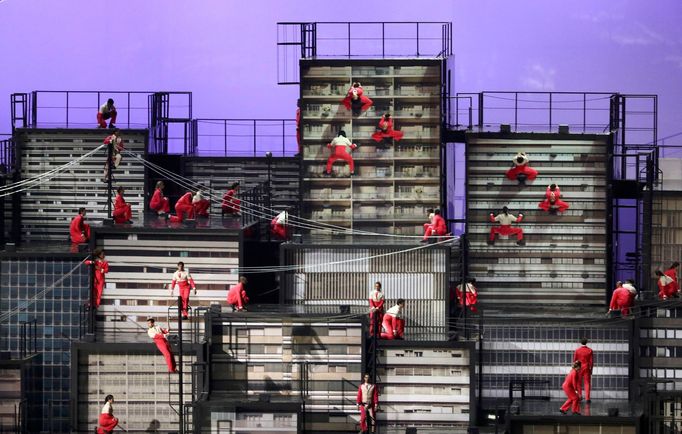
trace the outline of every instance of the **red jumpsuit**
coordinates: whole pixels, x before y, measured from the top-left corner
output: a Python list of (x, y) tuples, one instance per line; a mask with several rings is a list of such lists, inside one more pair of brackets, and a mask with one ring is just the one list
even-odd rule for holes
[(373, 103), (371, 99), (364, 95), (364, 89), (360, 86), (358, 87), (350, 87), (345, 98), (341, 101), (348, 111), (352, 109), (355, 112), (365, 111), (371, 107)]
[(550, 211), (551, 207), (555, 207), (559, 212), (564, 212), (569, 208), (569, 204), (565, 202), (560, 199), (561, 193), (559, 187), (556, 187), (554, 191), (552, 191), (549, 186), (546, 191), (545, 200), (539, 203), (538, 207), (548, 212)]
[(227, 303), (233, 307), (237, 306), (236, 307), (238, 311), (244, 309), (244, 307), (249, 301), (247, 294), (242, 283), (238, 283), (230, 288), (227, 294)]
[(107, 402), (104, 406), (101, 412), (99, 417), (98, 422), (97, 434), (108, 434), (113, 432), (115, 428), (118, 424), (118, 419), (113, 416), (113, 410), (110, 403)]
[(381, 130), (376, 132), (370, 137), (377, 142), (381, 142), (385, 139), (393, 139), (396, 141), (400, 141), (403, 137), (403, 131), (393, 130), (393, 122), (392, 117), (386, 120), (384, 115), (379, 122), (379, 129)]
[(495, 216), (491, 212), (490, 217), (491, 223), (499, 222), (501, 226), (495, 226), (491, 227), (489, 239), (491, 241), (495, 241), (495, 235), (498, 234), (506, 236), (512, 235), (516, 235), (518, 241), (523, 240), (523, 229), (516, 227), (512, 227), (510, 223), (518, 223), (522, 221), (523, 215), (521, 214), (517, 217), (511, 214), (506, 214), (502, 213)]
[(170, 217), (170, 222), (183, 222), (185, 213), (187, 213), (189, 219), (194, 219), (194, 208), (192, 204), (192, 193), (188, 193), (185, 194), (176, 202), (175, 207), (176, 215)]
[(301, 153), (301, 135), (300, 131), (301, 111), (299, 106), (296, 111), (296, 135), (298, 150), (299, 153)]
[(578, 391), (578, 396), (581, 397), (583, 384), (584, 382), (585, 394), (586, 400), (590, 400), (591, 382), (591, 378), (593, 367), (593, 351), (587, 345), (581, 345), (575, 352), (573, 361), (581, 361), (581, 368), (578, 374), (578, 382), (576, 390)]
[(673, 296), (675, 292), (675, 281), (671, 277), (666, 274), (662, 274), (657, 280), (657, 284), (659, 289), (658, 295), (660, 299), (667, 299)]
[(90, 226), (84, 222), (84, 218), (81, 214), (77, 214), (72, 220), (70, 224), (70, 237), (72, 242), (77, 244), (84, 243), (88, 241), (91, 233)]
[(194, 209), (195, 215), (206, 217), (210, 216), (208, 211), (210, 206), (210, 201), (199, 194), (193, 196), (192, 202)]
[(223, 213), (235, 214), (240, 212), (240, 205), (241, 201), (235, 197), (237, 190), (231, 189), (223, 196), (221, 205)]
[(126, 202), (121, 194), (117, 194), (114, 204), (114, 209), (112, 215), (115, 223), (124, 223), (130, 221), (132, 218), (132, 209), (130, 204)]
[(580, 376), (579, 372), (572, 368), (562, 385), (562, 389), (567, 396), (567, 401), (562, 405), (561, 410), (565, 412), (571, 409), (573, 413), (580, 413), (580, 405), (579, 386)]
[(111, 118), (110, 124), (115, 125), (117, 117), (117, 112), (115, 107), (113, 105), (110, 109), (106, 103), (99, 107), (97, 115), (97, 121), (100, 128), (107, 128), (106, 120)]
[(159, 212), (170, 213), (170, 208), (169, 199), (166, 197), (164, 197), (162, 192), (160, 189), (156, 189), (151, 199), (150, 204), (150, 209), (154, 211)]
[(168, 370), (170, 372), (176, 372), (176, 362), (169, 343), (166, 337), (169, 331), (158, 326), (155, 326), (148, 329), (148, 334), (154, 341), (154, 342), (164, 357), (167, 364)]
[(107, 261), (98, 258), (94, 260), (85, 260), (86, 265), (94, 265), (94, 277), (93, 282), (92, 295), (93, 305), (95, 309), (99, 308), (101, 302), (101, 298), (105, 284), (105, 275), (109, 270), (109, 265)]
[[(472, 283), (466, 283), (466, 306), (473, 312), (477, 313), (477, 304), (478, 296), (477, 289)], [(456, 295), (460, 306), (464, 306), (464, 300), (462, 297), (461, 285), (457, 285), (456, 290)]]
[(182, 301), (182, 314), (185, 318), (188, 314), (187, 310), (189, 301), (190, 290), (196, 291), (196, 287), (191, 275), (188, 271), (182, 271), (178, 270), (173, 274), (173, 279), (171, 285), (171, 292), (175, 287), (176, 283), (177, 283)]
[(376, 427), (376, 408), (378, 404), (378, 389), (376, 385), (367, 383), (364, 383), (359, 386), (356, 400), (357, 404), (360, 408), (361, 417), (360, 422), (362, 432), (369, 430), (367, 420), (368, 412), (371, 419), (371, 425)]
[(287, 226), (288, 215), (286, 211), (283, 211), (271, 220), (270, 225), (270, 229), (273, 236), (278, 239), (284, 240), (288, 240), (290, 237), (290, 229), (288, 225)]
[(326, 171), (329, 175), (332, 170), (332, 166), (334, 162), (340, 159), (348, 163), (351, 174), (354, 174), (354, 162), (350, 152), (358, 147), (345, 137), (337, 136), (326, 146), (333, 151), (327, 161), (326, 167)]
[(447, 228), (446, 223), (442, 216), (434, 213), (431, 223), (424, 224), (424, 230), (425, 230), (423, 239), (425, 240), (432, 236), (443, 236), (447, 234)]
[(383, 317), (382, 326), (381, 338), (391, 340), (399, 338), (404, 339), (404, 329), (405, 323), (402, 317), (402, 308), (396, 304), (386, 312)]
[(672, 286), (672, 294), (679, 292), (679, 286), (677, 276), (677, 272), (676, 268), (670, 268), (664, 272), (664, 274), (672, 279), (673, 279)]
[(609, 309), (613, 311), (620, 309), (621, 315), (625, 316), (629, 315), (632, 305), (633, 297), (631, 297), (631, 293), (626, 287), (620, 286), (614, 290), (610, 304)]
[[(376, 320), (377, 328), (376, 332), (378, 333), (384, 318), (384, 309), (385, 300), (383, 292), (379, 290), (374, 289), (370, 295), (369, 298), (370, 314), (369, 312), (370, 325), (369, 329), (370, 331), (370, 335), (374, 336), (374, 326)], [(378, 318), (374, 319), (376, 315)]]
[[(506, 173), (507, 178), (513, 181), (516, 181), (519, 174), (524, 174), (528, 180), (533, 180), (538, 176), (538, 171), (532, 168), (528, 164), (529, 160), (525, 153), (518, 153), (516, 157), (512, 160), (514, 165), (514, 167), (508, 170)], [(523, 158), (523, 162), (519, 163), (516, 158), (521, 157)]]

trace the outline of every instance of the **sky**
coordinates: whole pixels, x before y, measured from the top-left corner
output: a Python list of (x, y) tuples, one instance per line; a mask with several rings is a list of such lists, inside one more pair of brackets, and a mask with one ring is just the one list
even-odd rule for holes
[[(682, 131), (682, 25), (682, 3), (678, 0), (639, 1), (621, 0), (598, 1), (590, 0), (558, 1), (534, 0), (419, 1), (363, 2), (356, 11), (346, 2), (315, 0), (190, 1), (158, 0), (105, 2), (98, 0), (0, 0), (0, 94), (6, 103), (0, 104), (0, 133), (10, 133), (9, 94), (34, 90), (160, 90), (193, 92), (193, 117), (216, 118), (293, 118), (298, 88), (277, 85), (277, 21), (452, 21), (455, 59), (453, 69), (456, 92), (474, 92), (496, 90), (527, 91), (600, 91), (659, 94), (659, 139)], [(682, 136), (665, 142), (682, 144)]]

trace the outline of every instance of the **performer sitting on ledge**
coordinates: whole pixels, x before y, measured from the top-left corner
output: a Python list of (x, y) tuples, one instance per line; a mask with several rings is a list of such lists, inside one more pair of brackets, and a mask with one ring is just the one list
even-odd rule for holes
[(123, 197), (124, 191), (125, 191), (123, 187), (118, 187), (116, 196), (114, 204), (114, 209), (112, 215), (115, 223), (132, 223), (132, 209), (131, 204), (127, 203)]
[(90, 238), (91, 232), (89, 224), (85, 223), (85, 219), (87, 212), (85, 208), (80, 207), (78, 213), (72, 220), (70, 224), (70, 238), (73, 243), (79, 244), (86, 243)]
[(428, 209), (429, 215), (430, 223), (424, 223), (424, 236), (422, 242), (428, 241), (430, 237), (435, 236), (433, 237), (444, 236), (447, 234), (447, 226), (445, 221), (440, 214), (439, 208), (434, 210)]
[(492, 223), (500, 222), (500, 226), (491, 226), (488, 244), (494, 244), (496, 235), (498, 234), (506, 236), (513, 235), (517, 235), (517, 244), (522, 245), (526, 244), (523, 238), (523, 230), (518, 227), (512, 227), (511, 224), (521, 222), (523, 218), (523, 214), (519, 213), (518, 218), (508, 212), (508, 208), (504, 206), (501, 213), (496, 216), (491, 213), (490, 215), (490, 219)]
[(236, 197), (240, 187), (240, 183), (235, 181), (230, 187), (223, 197), (221, 206), (222, 210), (222, 214), (239, 214), (241, 201), (238, 199)]
[(547, 188), (544, 201), (537, 206), (547, 212), (553, 213), (566, 211), (569, 207), (569, 204), (561, 200), (561, 192), (559, 186), (555, 184), (550, 184)]
[(521, 184), (525, 184), (526, 180), (533, 180), (538, 176), (538, 171), (530, 167), (529, 166), (529, 159), (526, 153), (522, 152), (518, 152), (512, 161), (512, 168), (506, 172), (506, 177), (512, 181), (516, 180)]

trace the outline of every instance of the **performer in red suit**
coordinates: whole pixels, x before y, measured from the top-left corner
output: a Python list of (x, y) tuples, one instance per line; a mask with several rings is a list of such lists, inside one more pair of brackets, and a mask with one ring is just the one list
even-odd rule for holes
[(123, 187), (118, 187), (116, 197), (114, 203), (114, 207), (112, 215), (115, 223), (132, 223), (132, 211), (131, 204), (126, 202), (123, 196), (125, 191)]
[(614, 311), (620, 311), (621, 316), (625, 317), (629, 315), (632, 304), (633, 298), (629, 289), (623, 286), (622, 281), (616, 282), (616, 287), (612, 294), (612, 296), (609, 308), (607, 315)]
[(348, 91), (346, 97), (341, 101), (347, 110), (352, 110), (353, 115), (358, 116), (372, 106), (373, 102), (371, 99), (366, 96), (360, 82), (354, 82)]
[(115, 128), (117, 113), (116, 109), (114, 105), (114, 99), (109, 98), (105, 104), (101, 105), (98, 111), (97, 116), (98, 128), (107, 128), (106, 120), (110, 119), (109, 128)]
[(476, 286), (476, 279), (472, 278), (468, 278), (465, 287), (465, 293), (466, 301), (463, 297), (461, 284), (456, 286), (456, 294), (459, 304), (459, 305), (468, 307), (472, 312), (477, 313), (477, 308), (478, 294)]
[(287, 241), (290, 237), (290, 227), (288, 223), (288, 211), (283, 211), (273, 218), (270, 223), (270, 230), (273, 236), (277, 239)]
[(194, 219), (194, 208), (192, 204), (192, 192), (187, 192), (176, 202), (175, 207), (176, 214), (169, 217), (170, 222), (177, 223), (183, 222), (185, 214), (187, 214), (190, 220)]
[(424, 236), (422, 242), (428, 241), (429, 237), (434, 236), (443, 236), (447, 234), (447, 226), (445, 221), (440, 214), (439, 208), (434, 210), (428, 209), (429, 215), (430, 223), (424, 223)]
[(579, 386), (581, 365), (581, 361), (574, 361), (572, 365), (572, 369), (566, 377), (564, 383), (562, 384), (562, 388), (568, 399), (560, 408), (560, 412), (564, 414), (570, 409), (572, 410), (573, 414), (580, 414), (580, 397)]
[(175, 358), (172, 352), (172, 350), (167, 338), (169, 331), (168, 329), (164, 329), (155, 325), (155, 321), (152, 317), (147, 320), (148, 328), (148, 336), (153, 339), (157, 347), (163, 355), (168, 367), (168, 371), (172, 373), (177, 372)]
[(192, 204), (194, 208), (195, 215), (203, 217), (209, 217), (210, 201), (201, 195), (201, 191), (197, 191), (192, 200)]
[(248, 304), (249, 300), (245, 290), (245, 285), (247, 284), (247, 280), (245, 277), (241, 276), (238, 283), (230, 288), (227, 294), (227, 301), (230, 306), (238, 311), (246, 310), (245, 306)]
[(184, 262), (180, 261), (177, 265), (177, 269), (173, 276), (170, 288), (170, 293), (172, 297), (176, 283), (179, 288), (180, 295), (182, 300), (182, 315), (183, 319), (188, 319), (188, 311), (187, 311), (189, 302), (190, 290), (194, 291), (195, 296), (197, 292), (195, 282), (187, 269), (186, 271)]
[(679, 262), (673, 262), (669, 268), (669, 269), (664, 272), (665, 275), (669, 277), (673, 280), (672, 285), (672, 294), (675, 295), (680, 291), (680, 288), (678, 282), (677, 273), (677, 269), (680, 265)]
[(657, 277), (657, 283), (659, 290), (658, 295), (659, 299), (666, 300), (672, 297), (676, 293), (675, 288), (675, 281), (671, 277), (663, 273), (659, 270), (655, 270), (655, 274)]
[(512, 168), (507, 171), (506, 174), (507, 178), (513, 181), (515, 180), (522, 184), (527, 180), (533, 181), (538, 176), (538, 171), (530, 167), (528, 156), (523, 152), (518, 152), (512, 161)]
[(159, 181), (156, 183), (156, 187), (149, 206), (151, 210), (156, 212), (160, 215), (170, 213), (170, 208), (169, 199), (163, 195), (163, 190), (165, 186), (163, 181)]
[(591, 377), (593, 369), (593, 351), (587, 346), (588, 340), (584, 337), (581, 341), (582, 346), (575, 350), (573, 361), (576, 362), (580, 362), (581, 366), (579, 374), (578, 385), (577, 389), (579, 399), (582, 399), (582, 393), (583, 381), (584, 383), (586, 403), (591, 403), (590, 395), (591, 387)]
[(403, 312), (405, 305), (405, 300), (400, 298), (394, 306), (387, 310), (383, 317), (382, 326), (381, 338), (390, 340), (397, 339), (404, 339), (404, 329), (405, 323), (403, 317)]
[[(106, 146), (113, 145), (113, 149), (111, 161), (112, 168), (114, 169), (118, 168), (122, 159), (122, 155), (121, 153), (125, 148), (121, 133), (119, 129), (114, 129), (111, 135), (107, 136), (103, 142)], [(108, 181), (109, 171), (109, 164), (105, 163), (104, 170), (104, 176), (103, 181), (106, 182)], [(108, 148), (107, 150), (107, 156), (108, 154)]]
[(93, 255), (94, 260), (86, 260), (84, 264), (93, 266), (94, 277), (93, 281), (92, 296), (93, 305), (95, 309), (99, 308), (101, 301), (101, 297), (106, 283), (105, 280), (105, 275), (109, 270), (109, 265), (105, 258), (105, 254), (102, 248), (98, 248), (94, 250)]
[(239, 214), (240, 210), (240, 205), (241, 201), (236, 198), (240, 186), (239, 182), (234, 182), (230, 187), (223, 197), (221, 206), (223, 214)]
[(521, 222), (523, 218), (523, 214), (519, 213), (518, 218), (508, 212), (508, 208), (504, 206), (501, 213), (496, 216), (494, 214), (490, 213), (490, 219), (492, 223), (500, 222), (500, 226), (495, 226), (491, 227), (488, 243), (490, 244), (494, 244), (496, 235), (498, 234), (506, 236), (516, 235), (518, 245), (524, 245), (525, 243), (523, 236), (523, 230), (518, 227), (512, 227), (511, 224)]
[(300, 155), (302, 151), (301, 144), (301, 136), (300, 127), (301, 117), (300, 100), (301, 99), (297, 100), (296, 118), (296, 134), (298, 150), (298, 152)]
[(376, 408), (378, 405), (378, 389), (375, 384), (371, 384), (369, 374), (365, 374), (363, 378), (363, 383), (359, 386), (356, 400), (357, 404), (360, 409), (361, 419), (360, 418), (361, 431), (365, 433), (369, 432), (369, 426), (371, 426), (371, 432), (375, 432), (376, 426)]
[[(379, 334), (380, 325), (383, 321), (384, 313), (385, 307), (384, 309), (385, 299), (382, 290), (382, 286), (381, 282), (377, 281), (374, 286), (374, 288), (370, 294), (369, 299), (369, 305), (370, 309), (369, 318), (369, 325), (370, 335), (373, 336), (375, 332)], [(376, 323), (376, 329), (374, 328)]]
[(345, 131), (340, 131), (337, 137), (336, 137), (326, 146), (333, 151), (327, 161), (326, 168), (326, 173), (331, 174), (333, 163), (340, 159), (348, 163), (351, 175), (354, 174), (354, 162), (350, 152), (358, 147), (357, 145), (352, 143), (349, 139), (347, 139)]
[(544, 201), (539, 203), (538, 207), (542, 209), (547, 212), (564, 212), (569, 208), (569, 204), (561, 200), (561, 192), (559, 186), (555, 184), (550, 184), (547, 188)]
[(85, 219), (87, 212), (85, 208), (80, 207), (78, 213), (72, 220), (70, 224), (70, 238), (72, 242), (77, 244), (86, 243), (90, 238), (91, 230), (90, 225), (85, 223)]
[(113, 416), (113, 405), (114, 399), (113, 395), (107, 395), (105, 398), (105, 403), (100, 414), (98, 422), (97, 434), (109, 434), (113, 432), (115, 428), (118, 424), (119, 420)]
[(403, 137), (403, 132), (393, 129), (393, 119), (389, 113), (385, 113), (381, 118), (378, 125), (378, 130), (371, 136), (373, 140), (379, 143), (383, 143), (388, 142), (390, 145), (390, 140), (400, 141)]

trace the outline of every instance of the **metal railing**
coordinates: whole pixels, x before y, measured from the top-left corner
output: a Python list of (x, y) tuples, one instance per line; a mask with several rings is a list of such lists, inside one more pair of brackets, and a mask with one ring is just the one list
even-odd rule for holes
[(325, 58), (388, 58), (407, 57), (446, 58), (452, 55), (452, 22), (407, 22), (277, 22), (277, 48), (278, 84), (299, 84), (300, 79), (298, 61), (302, 59)]
[(192, 119), (192, 155), (199, 156), (264, 157), (269, 152), (275, 157), (284, 157), (293, 156), (298, 153), (298, 148), (296, 130), (296, 121), (292, 119)]
[(15, 145), (14, 141), (12, 137), (8, 135), (0, 135), (0, 174), (6, 174), (10, 173), (14, 170), (15, 162)]

